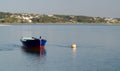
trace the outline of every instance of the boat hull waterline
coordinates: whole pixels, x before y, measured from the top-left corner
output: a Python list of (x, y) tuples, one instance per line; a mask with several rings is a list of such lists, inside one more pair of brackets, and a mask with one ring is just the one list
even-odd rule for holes
[(29, 37), (23, 37), (19, 40), (22, 42), (23, 46), (23, 48), (28, 50), (32, 52), (32, 51), (35, 52), (39, 52), (43, 50), (47, 41), (48, 40), (43, 39), (39, 39), (32, 37), (27, 38)]

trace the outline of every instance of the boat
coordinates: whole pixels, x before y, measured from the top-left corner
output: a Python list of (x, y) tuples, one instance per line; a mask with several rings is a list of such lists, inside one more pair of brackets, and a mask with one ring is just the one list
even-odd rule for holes
[(22, 47), (28, 51), (33, 52), (41, 52), (44, 48), (47, 41), (46, 39), (41, 39), (41, 36), (40, 38), (30, 37), (26, 36), (28, 37), (25, 36), (21, 38), (20, 41), (22, 42), (23, 46)]

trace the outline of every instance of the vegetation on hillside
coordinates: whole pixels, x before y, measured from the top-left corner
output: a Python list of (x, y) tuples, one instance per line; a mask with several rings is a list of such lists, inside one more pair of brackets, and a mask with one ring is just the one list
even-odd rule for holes
[(10, 13), (6, 12), (8, 13), (4, 12), (0, 12), (0, 23), (63, 23), (61, 24), (66, 23), (74, 24), (79, 23), (109, 23), (116, 24), (120, 24), (120, 18), (108, 18), (104, 17), (104, 18), (99, 17), (95, 17), (83, 16), (67, 15), (46, 15), (34, 14), (20, 13)]

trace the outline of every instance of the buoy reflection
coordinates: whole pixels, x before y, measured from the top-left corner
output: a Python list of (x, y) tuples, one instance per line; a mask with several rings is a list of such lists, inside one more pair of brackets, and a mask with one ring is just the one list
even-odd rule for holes
[(77, 48), (72, 48), (72, 51), (75, 55), (76, 51)]

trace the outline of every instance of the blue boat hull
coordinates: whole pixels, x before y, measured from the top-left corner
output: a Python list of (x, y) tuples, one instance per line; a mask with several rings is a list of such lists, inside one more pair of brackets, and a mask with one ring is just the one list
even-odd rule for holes
[(47, 41), (43, 39), (41, 40), (37, 39), (35, 40), (31, 40), (21, 41), (23, 45), (23, 46), (30, 47), (36, 47), (41, 46), (45, 46), (46, 42)]
[(47, 41), (48, 40), (43, 39), (39, 40), (41, 39), (21, 39), (21, 41), (23, 45), (24, 48), (30, 51), (37, 52), (39, 52), (43, 50)]

